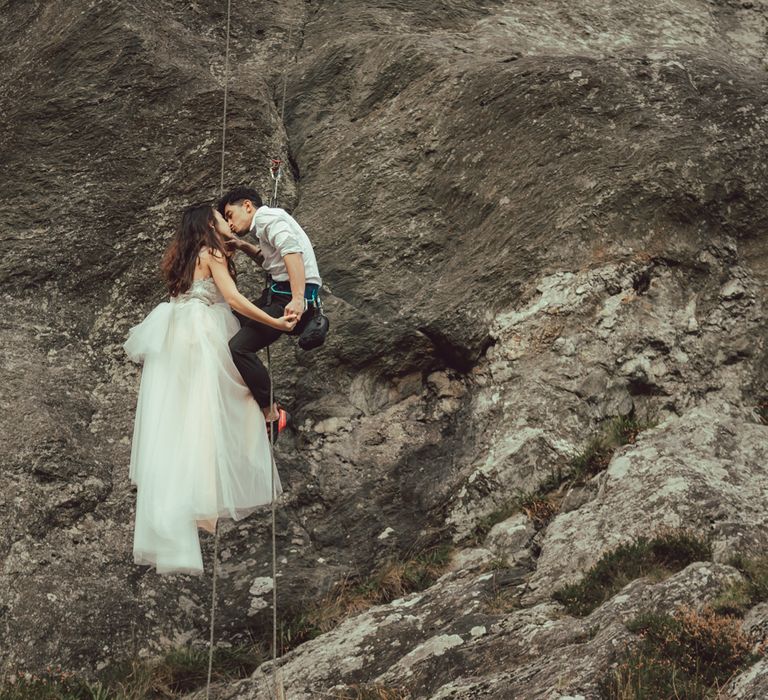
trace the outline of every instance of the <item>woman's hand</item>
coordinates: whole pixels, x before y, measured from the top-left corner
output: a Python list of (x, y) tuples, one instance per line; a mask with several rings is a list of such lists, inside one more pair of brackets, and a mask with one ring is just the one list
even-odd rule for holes
[(289, 332), (293, 330), (299, 321), (299, 317), (296, 314), (290, 313), (281, 318), (275, 319), (275, 327), (280, 330), (284, 332)]

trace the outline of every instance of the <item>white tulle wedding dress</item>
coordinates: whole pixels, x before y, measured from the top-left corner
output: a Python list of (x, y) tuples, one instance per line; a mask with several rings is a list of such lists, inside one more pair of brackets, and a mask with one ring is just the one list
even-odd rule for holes
[[(136, 412), (129, 476), (138, 489), (134, 533), (134, 560), (136, 564), (154, 565), (159, 573), (201, 573), (203, 569), (197, 522), (226, 517), (238, 520), (272, 499), (271, 459), (264, 417), (231, 359), (228, 342), (240, 325), (211, 278), (195, 281), (187, 292), (156, 306), (141, 323), (131, 329), (124, 347), (130, 359), (144, 364)], [(274, 473), (275, 496), (281, 492), (280, 480)]]

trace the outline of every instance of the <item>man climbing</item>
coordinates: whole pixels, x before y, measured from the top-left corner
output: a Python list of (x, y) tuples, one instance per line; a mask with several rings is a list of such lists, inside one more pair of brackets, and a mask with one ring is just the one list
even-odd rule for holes
[[(218, 210), (225, 218), (233, 234), (227, 245), (232, 250), (240, 250), (262, 266), (269, 276), (269, 283), (256, 305), (275, 318), (293, 314), (301, 318), (290, 335), (300, 335), (313, 316), (309, 306), (315, 303), (322, 282), (312, 244), (302, 227), (283, 209), (264, 205), (259, 194), (253, 189), (241, 186), (228, 191), (218, 203)], [(228, 341), (234, 362), (268, 421), (277, 421), (276, 435), (286, 427), (288, 414), (275, 403), (270, 407), (270, 376), (256, 353), (277, 340), (283, 332), (237, 314), (242, 328)], [(250, 232), (256, 235), (258, 246), (238, 237)]]

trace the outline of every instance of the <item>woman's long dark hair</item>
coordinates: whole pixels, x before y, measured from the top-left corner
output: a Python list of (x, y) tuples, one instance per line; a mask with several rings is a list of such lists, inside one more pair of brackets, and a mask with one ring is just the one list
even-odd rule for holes
[(161, 267), (170, 295), (174, 297), (187, 291), (192, 283), (198, 255), (203, 248), (213, 249), (226, 257), (229, 271), (234, 279), (236, 275), (233, 262), (227, 252), (219, 235), (214, 228), (214, 208), (207, 203), (188, 206), (183, 212), (180, 224), (173, 239), (166, 250)]

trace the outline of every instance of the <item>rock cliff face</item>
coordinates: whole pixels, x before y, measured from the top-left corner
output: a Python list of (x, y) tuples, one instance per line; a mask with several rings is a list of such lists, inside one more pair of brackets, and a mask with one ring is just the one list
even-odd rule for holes
[[(440, 0), (428, 3), (234, 0), (226, 181), (268, 188), (268, 157), (279, 153), (291, 166), (281, 199), (313, 237), (324, 277), (332, 333), (322, 351), (304, 353), (285, 340), (275, 346), (277, 391), (293, 409), (299, 428), (278, 446), (278, 463), (286, 490), (277, 518), (281, 613), (292, 616), (336, 582), (434, 542), (452, 541), (455, 569), (427, 591), (369, 610), (287, 655), (284, 677), (294, 699), (350, 682), (406, 683), (417, 698), (589, 697), (629, 633), (623, 623), (641, 607), (701, 606), (740, 575), (726, 563), (735, 552), (757, 555), (768, 546), (768, 452), (765, 293), (768, 265), (766, 66), (768, 4), (725, 0), (634, 3)], [(156, 267), (182, 205), (218, 194), (226, 3), (68, 0), (0, 0), (0, 112), (7, 127), (0, 135), (3, 303), (0, 510), (2, 645), (7, 666), (36, 669), (55, 662), (89, 674), (125, 656), (205, 638), (210, 581), (191, 577), (158, 578), (130, 560), (134, 495), (126, 477), (138, 374), (120, 350), (126, 331), (165, 295)], [(552, 591), (579, 578), (610, 548), (663, 526), (695, 528), (711, 537), (715, 562), (697, 563), (663, 582), (638, 581), (583, 620), (564, 617)], [(232, 643), (266, 634), (272, 618), (259, 582), (271, 572), (267, 514), (223, 527), (218, 638)], [(654, 425), (615, 453), (606, 469), (569, 491), (546, 526), (517, 515), (479, 539), (482, 523), (523, 492), (532, 492), (569, 464), (608, 420), (636, 416)], [(491, 613), (477, 602), (497, 580), (483, 565), (501, 558), (519, 590), (521, 609)], [(767, 678), (764, 660), (733, 682), (736, 697), (763, 698)], [(267, 698), (269, 667), (221, 694), (221, 698)], [(255, 296), (261, 277), (246, 259), (239, 262), (244, 289)], [(283, 68), (287, 69), (286, 116), (280, 114)]]

